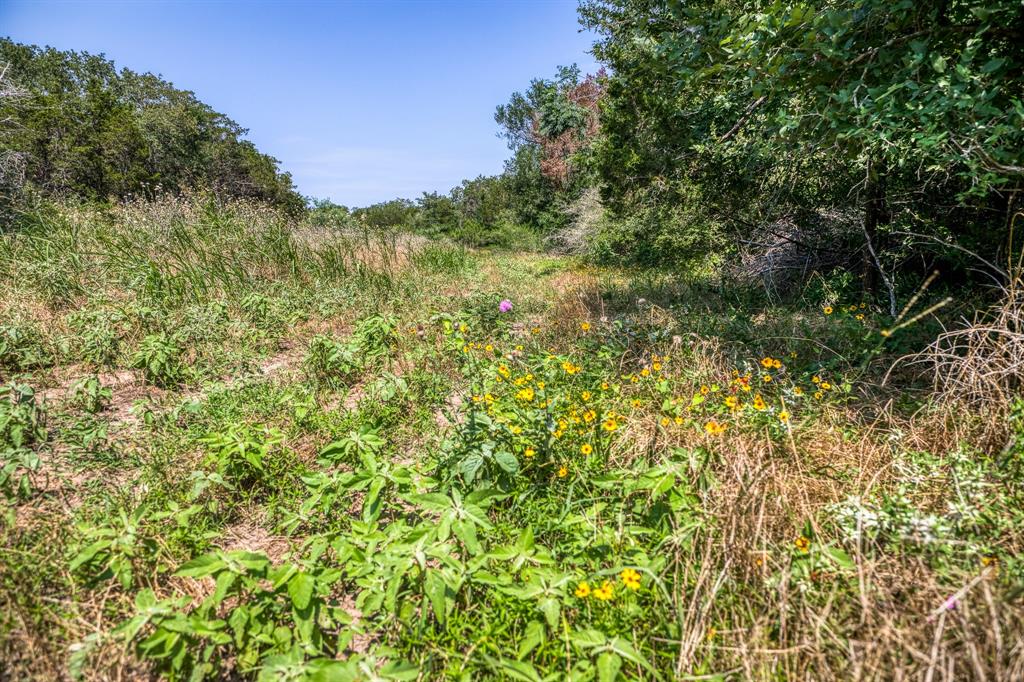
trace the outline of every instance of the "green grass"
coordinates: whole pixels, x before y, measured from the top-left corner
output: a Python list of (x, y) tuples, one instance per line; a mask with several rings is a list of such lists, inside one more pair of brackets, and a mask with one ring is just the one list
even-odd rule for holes
[(871, 301), (843, 300), (837, 290), (782, 305), (693, 276), (621, 272), (539, 254), (476, 251), (399, 235), (345, 234), (292, 222), (259, 206), (171, 199), (110, 210), (56, 209), (0, 240), (0, 275), (9, 294), (0, 308), (0, 368), (8, 382), (0, 401), (3, 524), (0, 534), (0, 675), (18, 679), (145, 677), (343, 680), (404, 679), (827, 679), (921, 677), (934, 667), (962, 676), (1011, 679), (1020, 666), (1024, 451), (1019, 420), (1001, 426), (1010, 444), (989, 445), (984, 415), (941, 408), (913, 375), (880, 380), (894, 357), (929, 336), (920, 325), (887, 338), (878, 334), (889, 322)]

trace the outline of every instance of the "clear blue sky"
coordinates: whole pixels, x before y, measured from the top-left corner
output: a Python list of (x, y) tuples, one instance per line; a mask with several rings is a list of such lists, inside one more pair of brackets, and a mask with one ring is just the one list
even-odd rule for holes
[(354, 206), (401, 196), (413, 198), (426, 190), (446, 191), (465, 178), (500, 172), (508, 152), (493, 120), (494, 108), (536, 77), (551, 77), (557, 66), (578, 63), (585, 72), (597, 70), (589, 51), (592, 38), (578, 29), (575, 0), (346, 2), (61, 2), (0, 0), (0, 32), (16, 41), (105, 54), (119, 66), (158, 73), (251, 130), (248, 136), (261, 150), (279, 159), (302, 193)]

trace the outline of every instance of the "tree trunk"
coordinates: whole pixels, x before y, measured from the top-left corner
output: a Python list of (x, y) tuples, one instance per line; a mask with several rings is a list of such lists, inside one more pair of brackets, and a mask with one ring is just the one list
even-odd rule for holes
[(885, 182), (886, 170), (884, 161), (876, 161), (869, 156), (867, 167), (864, 226), (866, 242), (862, 250), (862, 283), (865, 296), (871, 296), (875, 293), (877, 286), (877, 270), (878, 266), (872, 253), (872, 244), (877, 246), (877, 229), (879, 225), (887, 224), (890, 218), (887, 207)]

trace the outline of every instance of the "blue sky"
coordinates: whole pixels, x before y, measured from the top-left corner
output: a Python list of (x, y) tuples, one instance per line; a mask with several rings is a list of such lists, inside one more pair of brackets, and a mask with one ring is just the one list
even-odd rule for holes
[(585, 72), (597, 69), (588, 51), (593, 38), (578, 29), (575, 0), (348, 2), (33, 2), (0, 0), (0, 32), (17, 41), (104, 54), (121, 66), (158, 73), (251, 130), (248, 136), (261, 150), (279, 159), (302, 193), (350, 205), (362, 205), (399, 196), (414, 198), (424, 191), (446, 191), (465, 178), (500, 172), (508, 152), (493, 120), (494, 108), (536, 77), (552, 77), (557, 65), (578, 63)]

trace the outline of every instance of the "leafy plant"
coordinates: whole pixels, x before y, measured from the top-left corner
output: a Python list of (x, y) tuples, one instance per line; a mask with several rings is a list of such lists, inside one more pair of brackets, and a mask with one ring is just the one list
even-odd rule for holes
[(163, 333), (159, 333), (146, 336), (133, 356), (132, 365), (143, 370), (146, 380), (163, 387), (174, 386), (183, 380), (185, 373), (185, 369), (182, 363), (182, 350), (173, 338)]

